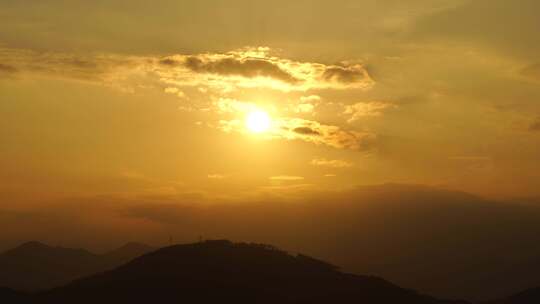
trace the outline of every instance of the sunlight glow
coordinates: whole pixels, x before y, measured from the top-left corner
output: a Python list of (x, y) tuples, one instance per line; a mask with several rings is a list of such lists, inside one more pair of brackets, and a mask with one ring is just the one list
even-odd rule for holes
[(266, 112), (259, 110), (255, 110), (247, 114), (246, 121), (246, 126), (248, 130), (254, 133), (261, 133), (266, 131), (270, 128), (271, 124), (271, 120), (269, 116)]

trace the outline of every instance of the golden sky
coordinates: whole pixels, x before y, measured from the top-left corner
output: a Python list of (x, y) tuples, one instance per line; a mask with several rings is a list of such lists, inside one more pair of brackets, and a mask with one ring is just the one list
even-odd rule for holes
[(0, 1), (0, 210), (46, 210), (51, 203), (65, 200), (82, 201), (103, 198), (125, 201), (152, 200), (197, 203), (291, 200), (348, 190), (361, 185), (396, 184), (418, 184), (462, 191), (496, 199), (540, 196), (540, 17), (540, 2), (533, 0), (508, 1), (504, 0), (338, 0), (260, 1), (256, 0), (174, 1), (111, 0), (107, 1), (58, 0), (14, 1)]

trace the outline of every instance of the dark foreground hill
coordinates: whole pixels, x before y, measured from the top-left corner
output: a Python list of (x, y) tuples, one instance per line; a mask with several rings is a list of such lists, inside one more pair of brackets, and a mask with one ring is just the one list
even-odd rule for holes
[(7, 303), (11, 304), (11, 303), (15, 304), (20, 303), (25, 303), (29, 300), (29, 296), (19, 292), (6, 288), (0, 287), (0, 303)]
[(540, 287), (535, 288), (531, 288), (511, 296), (507, 297), (503, 299), (491, 302), (488, 304), (536, 304), (540, 303)]
[(330, 264), (302, 255), (294, 256), (266, 245), (235, 243), (227, 241), (209, 241), (200, 243), (167, 247), (140, 257), (116, 269), (75, 281), (63, 287), (33, 295), (32, 302), (37, 303), (273, 303), (317, 303), (429, 304), (460, 303), (464, 302), (443, 301), (398, 287), (380, 278), (342, 273)]
[(108, 253), (100, 255), (94, 254), (83, 249), (76, 249), (50, 246), (37, 242), (27, 242), (15, 248), (0, 254), (0, 286), (7, 287), (15, 290), (30, 291), (42, 290), (64, 285), (75, 279), (79, 278), (114, 268), (154, 249), (143, 244), (129, 243)]

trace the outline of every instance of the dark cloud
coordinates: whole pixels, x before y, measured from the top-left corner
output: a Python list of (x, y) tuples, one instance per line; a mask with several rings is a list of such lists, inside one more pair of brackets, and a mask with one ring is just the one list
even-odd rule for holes
[(66, 60), (66, 64), (76, 67), (84, 69), (93, 69), (98, 68), (98, 64), (92, 60), (75, 58), (71, 58)]
[(539, 118), (529, 126), (529, 130), (533, 132), (537, 132), (540, 131), (540, 118)]
[(2, 64), (0, 62), (0, 72), (9, 73), (14, 73), (18, 71), (16, 68), (10, 65)]
[[(22, 73), (29, 73), (107, 83), (116, 87), (133, 91), (133, 87), (128, 80), (136, 78), (134, 75), (145, 77), (159, 76), (159, 81), (169, 82), (174, 81), (176, 85), (196, 85), (232, 89), (243, 87), (269, 88), (286, 91), (292, 90), (329, 89), (337, 89), (341, 90), (351, 88), (369, 89), (375, 84), (361, 65), (327, 66), (321, 63), (293, 61), (289, 59), (269, 56), (269, 48), (246, 48), (226, 53), (208, 53), (193, 55), (176, 54), (164, 57), (138, 56), (130, 56), (119, 54), (83, 55), (76, 53), (51, 53), (22, 49), (0, 49), (0, 73), (12, 73), (14, 65)], [(265, 77), (276, 81), (261, 81), (256, 77)], [(217, 77), (221, 81), (214, 81)]]
[(5, 64), (1, 64), (0, 62), (0, 77), (5, 76), (5, 77), (9, 77), (12, 76), (18, 72), (18, 69), (13, 66)]
[(133, 68), (143, 65), (143, 59), (134, 57), (111, 55), (82, 55), (74, 53), (57, 53), (20, 49), (0, 49), (0, 67), (0, 74), (13, 74), (17, 73), (26, 74), (38, 74), (69, 79), (75, 79), (96, 82), (100, 82), (107, 81), (109, 77), (119, 72), (124, 68)]
[(170, 58), (163, 58), (165, 59), (162, 59), (158, 62), (162, 65), (169, 66), (176, 66), (180, 64), (178, 61)]
[(311, 128), (307, 127), (296, 127), (298, 128), (294, 128), (293, 131), (299, 134), (306, 135), (313, 135), (317, 136), (321, 135), (320, 132), (317, 131)]
[(348, 84), (365, 81), (369, 77), (365, 69), (364, 69), (359, 65), (355, 65), (353, 66), (335, 66), (327, 67), (324, 72), (322, 76), (324, 80), (329, 81), (333, 81), (341, 83)]
[(261, 76), (273, 78), (288, 83), (294, 83), (298, 81), (297, 79), (274, 63), (266, 59), (258, 58), (252, 58), (242, 59), (230, 57), (226, 58), (204, 60), (196, 56), (191, 56), (186, 58), (184, 65), (192, 71), (200, 73), (209, 73), (229, 76), (230, 75), (235, 75), (250, 78)]
[(363, 132), (344, 130), (338, 126), (322, 124), (316, 121), (295, 118), (282, 121), (281, 131), (277, 135), (287, 139), (298, 139), (316, 144), (321, 144), (340, 149), (346, 149), (364, 151), (370, 150), (373, 146), (376, 138), (376, 134), (367, 132)]
[(524, 68), (521, 72), (522, 75), (532, 80), (536, 81), (540, 81), (540, 63), (536, 63), (536, 64), (531, 65)]

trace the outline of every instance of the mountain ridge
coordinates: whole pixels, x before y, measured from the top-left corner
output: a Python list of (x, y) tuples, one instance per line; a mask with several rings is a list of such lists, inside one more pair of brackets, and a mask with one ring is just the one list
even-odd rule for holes
[(33, 291), (44, 290), (63, 285), (75, 279), (113, 268), (153, 249), (149, 246), (141, 244), (136, 246), (127, 244), (112, 251), (101, 255), (92, 253), (84, 249), (55, 246), (51, 246), (35, 241), (30, 241), (8, 250), (0, 254), (0, 286), (22, 291)]
[(488, 304), (535, 304), (540, 303), (540, 286), (538, 287), (530, 288), (509, 296), (502, 299), (497, 300), (485, 303)]
[(141, 303), (168, 301), (183, 301), (193, 303), (214, 303), (218, 301), (228, 303), (347, 303), (354, 300), (364, 303), (376, 303), (431, 304), (468, 303), (463, 301), (451, 301), (439, 300), (408, 289), (401, 288), (381, 278), (342, 273), (333, 265), (301, 254), (291, 255), (272, 246), (260, 244), (234, 243), (224, 240), (216, 240), (191, 244), (177, 245), (162, 248), (139, 257), (115, 269), (73, 281), (68, 285), (43, 292), (36, 295), (45, 303), (91, 303), (118, 302)]

